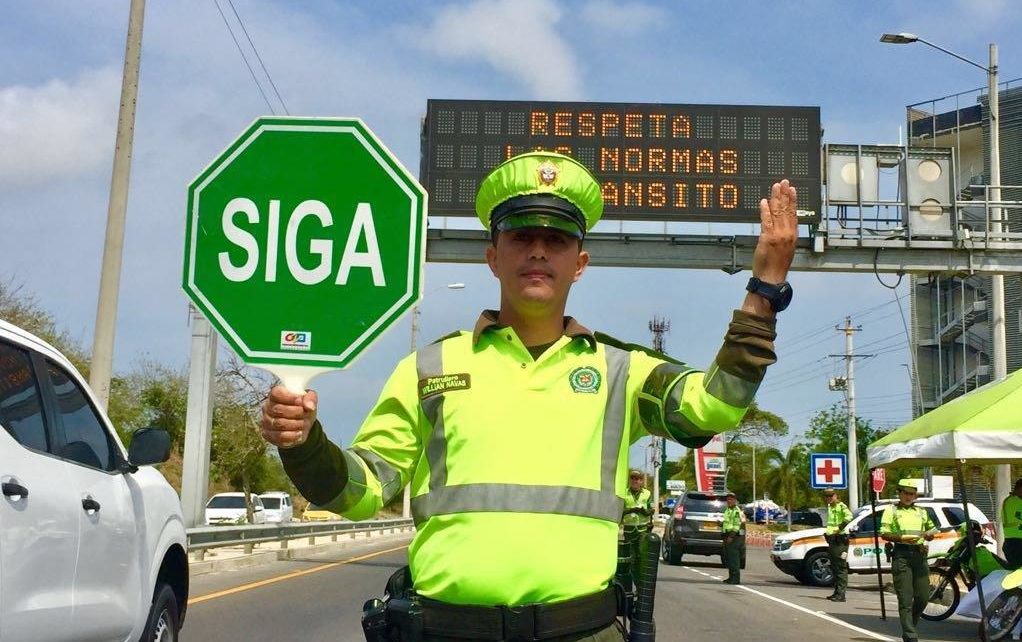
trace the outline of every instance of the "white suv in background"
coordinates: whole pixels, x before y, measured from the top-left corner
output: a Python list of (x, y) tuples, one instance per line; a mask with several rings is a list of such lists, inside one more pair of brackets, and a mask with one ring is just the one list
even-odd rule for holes
[(264, 509), (266, 523), (280, 523), (285, 524), (290, 523), (293, 519), (293, 502), (290, 494), (282, 491), (270, 491), (259, 494), (259, 497), (262, 502)]
[[(245, 501), (245, 494), (241, 492), (225, 492), (216, 494), (208, 500), (205, 509), (205, 521), (207, 525), (229, 525), (244, 524), (248, 522)], [(261, 524), (266, 522), (266, 517), (264, 507), (259, 497), (251, 492), (249, 497), (253, 512), (252, 524)]]
[(188, 569), (185, 530), (178, 496), (160, 473), (149, 465), (167, 460), (171, 444), (167, 432), (147, 429), (136, 432), (127, 452), (80, 374), (57, 350), (24, 330), (0, 320), (0, 625), (0, 640), (175, 640), (184, 619), (188, 595)]
[[(820, 586), (831, 586), (834, 580), (828, 553), (828, 546), (824, 538), (825, 528), (814, 528), (778, 535), (773, 542), (771, 559), (778, 569), (794, 577), (804, 584)], [(895, 500), (882, 500), (877, 505), (876, 519), (869, 504), (859, 508), (843, 532), (850, 536), (847, 557), (849, 573), (876, 573), (876, 551), (874, 543), (874, 530), (879, 524), (884, 508)], [(939, 530), (928, 546), (930, 555), (946, 552), (958, 537), (957, 526), (965, 521), (962, 502), (951, 499), (939, 499), (921, 498), (915, 504), (925, 510)], [(980, 523), (993, 540), (993, 526), (988, 519), (975, 505), (969, 503), (969, 517)], [(890, 564), (884, 552), (884, 541), (879, 539), (881, 569), (889, 572)], [(996, 553), (995, 547), (984, 545)]]

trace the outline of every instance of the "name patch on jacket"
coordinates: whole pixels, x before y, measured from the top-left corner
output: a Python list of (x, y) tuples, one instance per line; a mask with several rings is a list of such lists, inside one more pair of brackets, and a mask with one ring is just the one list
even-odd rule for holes
[(452, 390), (463, 390), (471, 388), (471, 376), (467, 373), (458, 373), (433, 377), (429, 377), (419, 380), (419, 393), (420, 399), (423, 399)]

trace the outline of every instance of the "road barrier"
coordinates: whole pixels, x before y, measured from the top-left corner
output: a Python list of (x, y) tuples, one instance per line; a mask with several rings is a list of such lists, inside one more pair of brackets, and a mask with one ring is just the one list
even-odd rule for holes
[(315, 544), (316, 537), (330, 537), (332, 541), (337, 541), (338, 535), (350, 535), (354, 538), (359, 534), (364, 534), (368, 537), (375, 532), (386, 533), (404, 532), (414, 528), (413, 521), (409, 519), (382, 519), (357, 522), (341, 520), (314, 522), (297, 522), (282, 524), (223, 526), (206, 526), (187, 529), (188, 550), (197, 561), (203, 559), (206, 550), (221, 547), (244, 546), (246, 553), (250, 553), (256, 544), (279, 542), (281, 550), (287, 549), (289, 541), (305, 537), (309, 538), (309, 545)]

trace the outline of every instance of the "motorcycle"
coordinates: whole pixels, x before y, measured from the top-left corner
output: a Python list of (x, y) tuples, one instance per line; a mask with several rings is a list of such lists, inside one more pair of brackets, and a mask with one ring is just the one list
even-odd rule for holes
[[(940, 621), (946, 619), (956, 611), (960, 602), (962, 586), (969, 592), (975, 587), (978, 580), (995, 570), (1008, 570), (1007, 562), (985, 549), (979, 550), (977, 555), (981, 557), (979, 564), (979, 574), (973, 566), (966, 536), (963, 529), (962, 534), (946, 553), (936, 556), (936, 561), (931, 563), (930, 578), (930, 592), (927, 604), (920, 617), (930, 621)], [(973, 535), (976, 546), (992, 543), (984, 534), (978, 522), (973, 524)]]
[(1002, 592), (995, 597), (987, 606), (985, 613), (989, 640), (996, 641), (1007, 638), (1016, 627), (1022, 617), (1022, 569), (1009, 574), (1003, 579), (1001, 584)]

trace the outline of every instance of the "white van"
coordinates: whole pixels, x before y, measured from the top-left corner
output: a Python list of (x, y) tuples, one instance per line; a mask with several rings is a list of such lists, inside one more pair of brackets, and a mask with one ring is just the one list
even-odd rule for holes
[(292, 499), (289, 493), (280, 491), (269, 491), (258, 495), (264, 507), (265, 519), (266, 523), (280, 523), (285, 524), (290, 523), (293, 519), (293, 504)]
[[(245, 524), (247, 520), (245, 500), (243, 492), (227, 492), (217, 494), (210, 498), (206, 505), (205, 512), (205, 523), (209, 525), (232, 524)], [(263, 505), (258, 495), (250, 494), (250, 498), (253, 508), (253, 519), (252, 523), (257, 524), (265, 523), (266, 519)]]

